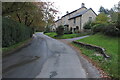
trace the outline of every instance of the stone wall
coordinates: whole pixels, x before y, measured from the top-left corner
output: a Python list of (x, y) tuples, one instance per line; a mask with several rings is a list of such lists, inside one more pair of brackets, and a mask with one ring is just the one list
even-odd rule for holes
[(105, 58), (109, 58), (110, 56), (107, 55), (104, 48), (98, 46), (87, 44), (81, 42), (73, 41), (73, 43), (78, 44), (81, 46), (83, 46), (89, 49), (93, 49), (97, 51), (102, 54)]

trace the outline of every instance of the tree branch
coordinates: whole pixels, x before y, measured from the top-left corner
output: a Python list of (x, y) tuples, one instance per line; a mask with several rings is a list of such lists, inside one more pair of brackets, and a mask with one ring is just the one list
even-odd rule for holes
[(21, 19), (18, 13), (16, 13), (17, 16), (20, 23), (21, 23)]
[(28, 16), (28, 12), (26, 12), (25, 15), (25, 25), (27, 25)]
[(30, 26), (33, 22), (33, 20), (31, 20), (31, 22), (26, 26)]
[[(21, 7), (21, 8), (14, 10), (9, 11), (10, 8), (9, 8), (5, 11), (2, 12), (3, 15), (15, 12), (20, 10), (24, 7), (26, 2), (24, 2), (24, 3)], [(12, 7), (13, 7), (13, 6), (12, 5)]]

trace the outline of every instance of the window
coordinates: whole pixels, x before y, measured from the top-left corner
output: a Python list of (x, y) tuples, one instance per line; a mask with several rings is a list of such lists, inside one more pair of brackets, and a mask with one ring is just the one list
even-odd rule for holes
[(74, 18), (74, 24), (76, 24), (76, 18)]
[(89, 21), (92, 21), (92, 17), (89, 17)]

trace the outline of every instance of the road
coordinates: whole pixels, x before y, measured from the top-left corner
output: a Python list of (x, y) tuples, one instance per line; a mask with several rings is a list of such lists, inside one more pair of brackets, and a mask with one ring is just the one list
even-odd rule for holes
[(85, 36), (79, 37), (68, 39), (64, 39), (62, 40), (66, 40), (70, 42), (81, 39), (85, 38), (90, 36), (91, 35), (87, 35)]
[(99, 72), (94, 66), (81, 56), (78, 56), (78, 53), (72, 48), (64, 43), (49, 37), (41, 33), (36, 33), (35, 32), (34, 37), (31, 43), (31, 44), (24, 48), (18, 51), (11, 55), (7, 56), (3, 58), (3, 78), (98, 78), (102, 75), (99, 74)]

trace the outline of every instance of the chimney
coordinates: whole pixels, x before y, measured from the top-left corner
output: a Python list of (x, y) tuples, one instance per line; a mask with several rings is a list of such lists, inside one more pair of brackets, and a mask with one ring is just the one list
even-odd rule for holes
[(58, 17), (58, 21), (60, 19), (59, 15)]
[(67, 10), (66, 14), (70, 13), (68, 12)]
[(81, 5), (81, 8), (84, 8), (85, 6), (85, 4), (83, 2)]

